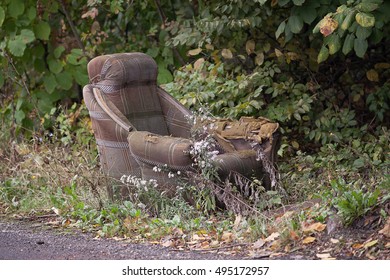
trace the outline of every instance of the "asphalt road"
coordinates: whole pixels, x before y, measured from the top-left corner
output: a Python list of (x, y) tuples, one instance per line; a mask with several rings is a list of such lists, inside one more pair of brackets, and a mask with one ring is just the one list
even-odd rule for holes
[(197, 259), (234, 259), (234, 256), (230, 256), (213, 253), (209, 253), (174, 251), (159, 245), (147, 244), (137, 244), (129, 242), (112, 240), (113, 239), (94, 239), (93, 235), (79, 232), (77, 233), (64, 233), (64, 232), (46, 228), (42, 225), (38, 223), (15, 221), (5, 221), (0, 220), (0, 260), (51, 260), (49, 259), (61, 260), (146, 260)]

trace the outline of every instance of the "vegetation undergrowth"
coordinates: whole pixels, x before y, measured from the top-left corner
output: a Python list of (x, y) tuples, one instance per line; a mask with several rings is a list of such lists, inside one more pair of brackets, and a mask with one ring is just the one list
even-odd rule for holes
[[(388, 160), (374, 164), (372, 159), (379, 148), (388, 151), (389, 133), (383, 129), (383, 135), (377, 140), (374, 150), (367, 142), (348, 146), (333, 144), (325, 145), (317, 154), (311, 155), (296, 151), (294, 157), (284, 146), (280, 150), (279, 169), (282, 183), (290, 195), (288, 201), (275, 191), (262, 192), (256, 207), (258, 211), (247, 216), (231, 211), (218, 210), (209, 189), (185, 185), (181, 185), (174, 197), (168, 197), (156, 190), (153, 180), (147, 181), (131, 178), (135, 196), (129, 201), (112, 201), (108, 198), (106, 188), (113, 180), (102, 175), (99, 169), (95, 144), (90, 130), (84, 124), (82, 120), (77, 124), (68, 122), (69, 116), (78, 111), (82, 115), (85, 108), (74, 106), (68, 110), (45, 116), (53, 121), (58, 130), (43, 133), (43, 137), (28, 141), (22, 139), (16, 143), (3, 135), (1, 150), (0, 210), (3, 214), (20, 216), (37, 217), (49, 214), (63, 227), (75, 227), (94, 232), (102, 237), (129, 238), (135, 242), (156, 241), (166, 246), (172, 246), (197, 249), (216, 248), (228, 243), (246, 244), (268, 236), (275, 232), (280, 232), (280, 246), (290, 246), (305, 237), (305, 224), (315, 222), (326, 223), (326, 219), (335, 213), (340, 216), (345, 225), (349, 226), (374, 209), (382, 207), (390, 198), (390, 177), (382, 175), (389, 173)], [(308, 209), (299, 210), (289, 216), (269, 214), (288, 203), (301, 202), (312, 198), (320, 198), (321, 202)], [(197, 202), (190, 205), (182, 194), (190, 193)], [(83, 125), (78, 134), (70, 133), (79, 123)], [(388, 215), (383, 208), (380, 212), (384, 220)]]

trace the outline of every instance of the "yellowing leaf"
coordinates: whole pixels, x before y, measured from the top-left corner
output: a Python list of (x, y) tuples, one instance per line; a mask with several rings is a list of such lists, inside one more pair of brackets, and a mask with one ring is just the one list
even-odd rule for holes
[(303, 239), (302, 243), (304, 244), (308, 244), (313, 242), (317, 239), (314, 237), (308, 236), (310, 237), (305, 237), (307, 238)]
[(246, 43), (246, 51), (249, 56), (251, 54), (254, 53), (255, 47), (255, 42), (252, 40), (248, 40)]
[(356, 14), (355, 18), (359, 25), (360, 25), (363, 27), (373, 27), (375, 24), (375, 18), (373, 15), (361, 12)]
[(376, 63), (374, 67), (376, 69), (389, 69), (390, 67), (390, 63)]
[(333, 33), (337, 28), (338, 26), (338, 22), (332, 18), (328, 16), (321, 21), (320, 28), (320, 32), (326, 37)]
[(378, 243), (378, 240), (373, 240), (364, 244), (364, 248), (366, 249), (375, 245)]
[(367, 79), (373, 82), (378, 82), (379, 80), (379, 76), (377, 71), (373, 69), (370, 69), (370, 70), (366, 72), (366, 75)]
[(187, 54), (187, 55), (191, 56), (195, 56), (199, 54), (202, 50), (201, 48), (197, 48), (195, 49), (189, 50)]
[(232, 52), (228, 49), (223, 49), (221, 54), (223, 58), (224, 57), (226, 59), (232, 59), (233, 57), (233, 56)]

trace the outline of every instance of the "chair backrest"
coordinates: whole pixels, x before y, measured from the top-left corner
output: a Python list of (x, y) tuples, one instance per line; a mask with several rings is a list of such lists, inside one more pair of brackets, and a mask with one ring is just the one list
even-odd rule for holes
[(155, 61), (148, 55), (141, 53), (126, 53), (122, 54), (105, 55), (94, 58), (88, 63), (88, 73), (93, 87), (98, 88), (104, 94), (105, 98), (113, 103), (131, 123), (136, 130), (147, 131), (162, 135), (168, 135), (168, 129), (164, 117), (161, 104), (157, 92), (157, 66)]

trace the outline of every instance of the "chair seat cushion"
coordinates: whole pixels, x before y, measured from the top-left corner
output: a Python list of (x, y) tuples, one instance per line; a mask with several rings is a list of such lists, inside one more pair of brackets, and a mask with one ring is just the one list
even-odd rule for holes
[(165, 167), (175, 170), (188, 170), (192, 169), (193, 161), (189, 153), (192, 146), (192, 141), (188, 139), (177, 137), (163, 136), (143, 131), (136, 131), (129, 133), (128, 141), (131, 154), (139, 161), (150, 166)]

